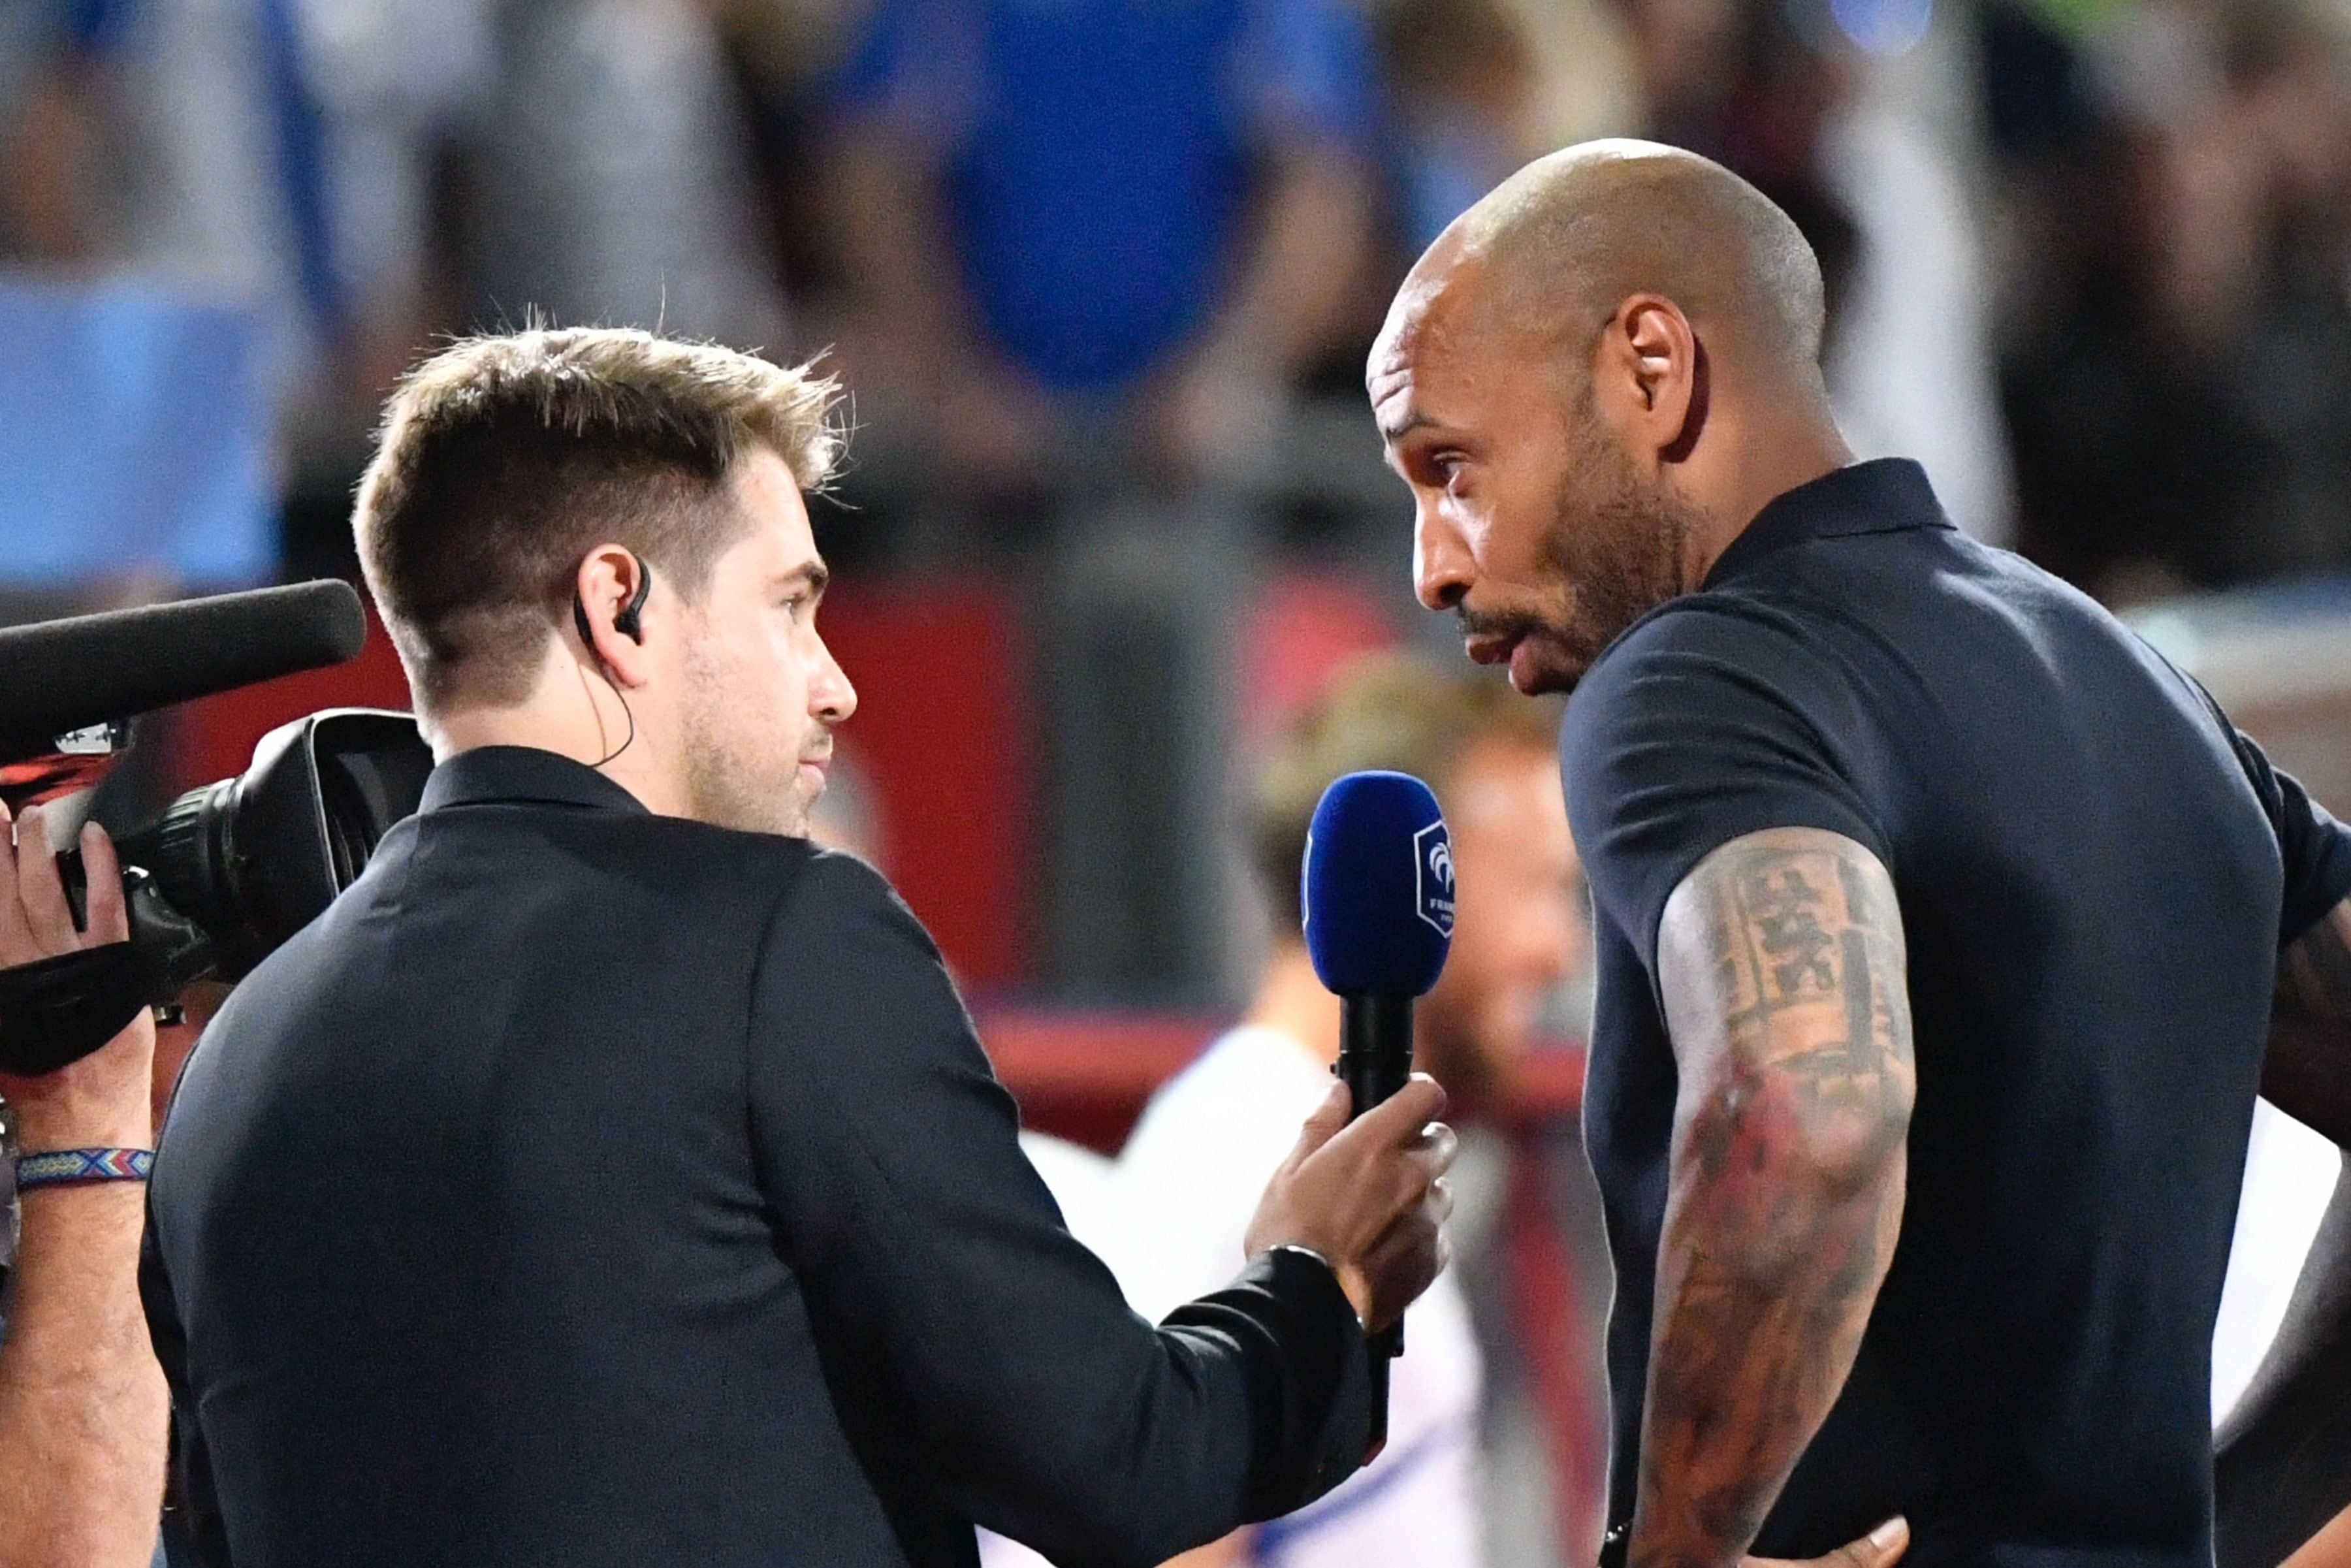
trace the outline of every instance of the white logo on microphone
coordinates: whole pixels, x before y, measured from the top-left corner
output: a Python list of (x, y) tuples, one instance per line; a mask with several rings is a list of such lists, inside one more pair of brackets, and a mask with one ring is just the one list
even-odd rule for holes
[(1416, 912), (1421, 918), (1449, 939), (1455, 922), (1455, 876), (1449, 838), (1445, 823), (1440, 820), (1428, 825), (1415, 834)]

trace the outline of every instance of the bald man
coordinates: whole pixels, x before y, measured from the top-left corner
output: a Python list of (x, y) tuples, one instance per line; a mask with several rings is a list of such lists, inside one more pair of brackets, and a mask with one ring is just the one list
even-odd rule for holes
[(1823, 306), (1818, 266), (1791, 221), (1750, 187), (1704, 159), (1642, 143), (1573, 148), (1529, 166), (1453, 225), (1410, 273), (1372, 355), (1367, 382), (1392, 462), (1415, 491), (1416, 591), (1525, 693), (1573, 689), (1562, 745), (1570, 813), (1594, 895), (1600, 986), (1585, 1111), (1619, 1278), (1609, 1342), (1614, 1426), (1610, 1548), (1641, 1568), (1729, 1568), (1744, 1550), (1804, 1557), (1901, 1512), (1916, 1531), (1908, 1562), (2048, 1568), (2210, 1568), (2209, 1347), (2256, 1087), (2340, 1142), (2351, 1137), (2351, 837), (2236, 732), (2200, 689), (2073, 589), (1951, 528), (1915, 464), (1854, 461), (1831, 418), (1817, 361)]

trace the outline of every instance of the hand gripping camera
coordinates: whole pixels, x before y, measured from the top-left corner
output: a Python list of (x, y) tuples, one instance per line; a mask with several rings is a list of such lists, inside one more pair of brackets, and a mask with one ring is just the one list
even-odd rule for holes
[[(0, 971), (0, 1072), (26, 1075), (53, 1071), (97, 1050), (148, 1007), (163, 1004), (199, 977), (239, 978), (318, 914), (357, 877), (386, 830), (415, 810), (433, 759), (409, 715), (339, 708), (308, 716), (265, 736), (246, 773), (183, 794), (155, 822), (119, 837), (131, 938)], [(128, 747), (131, 715), (356, 656), (365, 641), (365, 617), (350, 587), (329, 580), (89, 616), (0, 632), (0, 790), (13, 809), (85, 792)], [(58, 857), (78, 921), (86, 903), (78, 853)]]

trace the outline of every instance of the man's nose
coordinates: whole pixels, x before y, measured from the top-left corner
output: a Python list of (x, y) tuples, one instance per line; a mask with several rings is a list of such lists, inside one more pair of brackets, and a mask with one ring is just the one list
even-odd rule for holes
[(826, 645), (819, 639), (820, 664), (810, 689), (810, 701), (811, 712), (824, 722), (836, 725), (846, 721), (855, 711), (859, 700), (852, 685)]
[(1472, 568), (1467, 548), (1459, 533), (1437, 508), (1424, 502), (1416, 509), (1414, 536), (1413, 576), (1416, 598), (1427, 610), (1442, 612), (1456, 608), (1469, 590)]

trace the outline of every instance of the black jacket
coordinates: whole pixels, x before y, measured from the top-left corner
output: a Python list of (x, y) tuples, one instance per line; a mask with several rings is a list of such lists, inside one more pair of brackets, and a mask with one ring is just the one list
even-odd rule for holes
[(154, 1172), (145, 1296), (176, 1407), (180, 1502), (171, 1530), (190, 1559), (246, 1568), (594, 1568), (972, 1564), (977, 1521), (1071, 1564), (1146, 1564), (1327, 1491), (1359, 1462), (1368, 1427), (1364, 1338), (1335, 1280), (1310, 1257), (1276, 1252), (1155, 1329), (1126, 1309), (1110, 1272), (1071, 1237), (1016, 1143), (1018, 1120), (924, 931), (872, 870), (804, 843), (651, 815), (608, 779), (544, 751), (485, 747), (447, 762), (350, 891), (239, 987), (189, 1061)]

